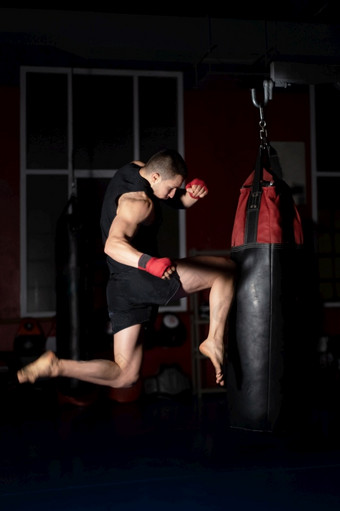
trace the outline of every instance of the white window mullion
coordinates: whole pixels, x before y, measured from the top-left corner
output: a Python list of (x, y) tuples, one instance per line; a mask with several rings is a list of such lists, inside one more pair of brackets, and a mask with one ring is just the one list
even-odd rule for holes
[[(184, 130), (183, 107), (183, 90), (182, 75), (178, 75), (177, 80), (177, 108), (178, 130), (178, 150), (181, 155), (185, 158), (184, 149)], [(181, 258), (186, 257), (186, 225), (185, 218), (186, 220), (185, 210), (179, 210), (179, 235), (180, 239), (179, 242), (180, 252), (179, 257)]]
[(26, 202), (26, 135), (26, 72), (21, 68), (21, 73), (20, 104), (20, 199), (21, 197), (20, 204), (20, 310), (21, 316), (25, 316), (27, 309), (27, 262), (26, 258), (27, 250), (27, 245)]
[(73, 188), (73, 186), (76, 186), (75, 173), (74, 175), (73, 160), (73, 69), (68, 71), (68, 82), (67, 89), (68, 87), (67, 102), (68, 116), (67, 131), (68, 153), (68, 173), (69, 193), (69, 197), (72, 191), (77, 192)]
[(183, 99), (183, 79), (182, 75), (178, 75), (177, 80), (177, 98), (178, 102), (177, 106), (178, 130), (178, 150), (181, 155), (185, 158), (184, 149), (184, 134)]
[(133, 140), (134, 148), (134, 160), (140, 160), (140, 153), (139, 130), (139, 95), (138, 91), (139, 85), (139, 80), (138, 75), (134, 75), (133, 80), (133, 106), (134, 104), (133, 111), (133, 132), (134, 142)]
[(314, 222), (317, 223), (318, 219), (317, 194), (317, 170), (316, 137), (316, 126), (315, 103), (315, 86), (310, 86), (310, 117), (311, 121), (310, 123), (311, 155), (311, 179), (312, 207), (312, 217)]

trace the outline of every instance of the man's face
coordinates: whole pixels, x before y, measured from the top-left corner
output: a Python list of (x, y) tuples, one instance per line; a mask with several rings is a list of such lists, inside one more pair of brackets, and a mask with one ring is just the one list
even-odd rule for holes
[(162, 179), (160, 175), (159, 178), (153, 182), (152, 187), (155, 196), (161, 199), (165, 200), (169, 198), (173, 198), (177, 189), (180, 188), (184, 180), (182, 176), (178, 175), (174, 177), (169, 179)]

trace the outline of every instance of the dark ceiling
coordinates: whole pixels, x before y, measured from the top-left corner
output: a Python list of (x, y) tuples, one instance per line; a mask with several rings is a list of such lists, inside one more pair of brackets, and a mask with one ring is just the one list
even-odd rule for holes
[(261, 1), (237, 0), (233, 2), (209, 2), (205, 5), (199, 3), (186, 7), (183, 2), (154, 3), (130, 2), (112, 3), (112, 7), (107, 3), (96, 3), (94, 8), (90, 6), (84, 7), (75, 7), (68, 3), (66, 7), (59, 4), (49, 5), (42, 7), (17, 7), (11, 6), (11, 9), (34, 9), (80, 11), (138, 15), (158, 15), (184, 17), (204, 17), (238, 19), (254, 19), (316, 23), (323, 23), (332, 24), (340, 22), (340, 7), (339, 0), (309, 0)]
[[(220, 84), (223, 76), (230, 80), (238, 80), (248, 86), (248, 81), (262, 80), (270, 75), (277, 85), (340, 82), (340, 0), (286, 0), (258, 1), (240, 0), (220, 2), (208, 1), (205, 5), (198, 2), (189, 8), (185, 2), (140, 3), (124, 1), (109, 4), (97, 2), (90, 7), (54, 4), (41, 7), (18, 7), (2, 8), (0, 39), (0, 83), (17, 83), (20, 65), (45, 65), (81, 67), (107, 67), (123, 69), (154, 69), (183, 71), (188, 87), (208, 79)], [(127, 15), (122, 22), (117, 15)]]

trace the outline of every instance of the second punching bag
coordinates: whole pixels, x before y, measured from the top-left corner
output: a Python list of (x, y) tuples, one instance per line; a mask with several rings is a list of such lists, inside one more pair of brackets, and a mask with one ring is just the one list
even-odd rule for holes
[(87, 240), (84, 226), (80, 214), (76, 196), (72, 195), (69, 200), (57, 223), (56, 240), (56, 331), (57, 351), (58, 357), (76, 360), (85, 358), (87, 353), (87, 332), (89, 317), (88, 311), (89, 305), (89, 292), (87, 278), (87, 263), (86, 259), (87, 249)]
[(255, 169), (250, 175), (241, 189), (232, 235), (231, 257), (237, 263), (238, 275), (235, 299), (230, 319), (228, 342), (227, 389), (230, 423), (231, 427), (261, 431), (274, 431), (281, 412), (287, 379), (289, 352), (289, 344), (293, 339), (296, 277), (298, 264), (298, 247), (302, 246), (303, 240), (302, 229), (299, 215), (294, 203), (290, 189), (282, 179), (276, 176), (270, 167), (269, 147), (260, 147)]

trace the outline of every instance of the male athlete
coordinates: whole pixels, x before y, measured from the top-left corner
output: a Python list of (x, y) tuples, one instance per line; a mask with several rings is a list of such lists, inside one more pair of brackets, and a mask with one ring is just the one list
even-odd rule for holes
[(158, 307), (198, 291), (209, 289), (210, 320), (208, 336), (199, 346), (199, 351), (210, 359), (215, 369), (217, 385), (224, 386), (224, 336), (227, 319), (234, 292), (234, 264), (230, 259), (222, 257), (202, 256), (173, 260), (166, 257), (159, 257), (157, 247), (157, 231), (160, 221), (159, 201), (165, 201), (174, 207), (191, 207), (207, 195), (208, 190), (203, 180), (195, 179), (182, 188), (187, 173), (186, 164), (178, 152), (171, 150), (163, 150), (152, 156), (146, 164), (139, 161), (132, 162), (119, 169), (109, 183), (102, 206), (101, 225), (110, 275), (107, 287), (107, 302), (114, 335), (113, 352), (113, 361), (100, 359), (87, 361), (59, 359), (52, 351), (48, 351), (35, 361), (17, 372), (19, 383), (32, 382), (41, 377), (68, 377), (115, 388), (128, 388), (138, 381), (141, 367), (143, 347), (140, 341), (142, 327), (153, 319)]

